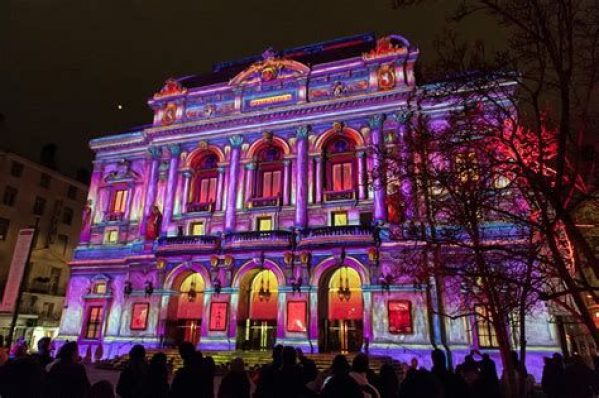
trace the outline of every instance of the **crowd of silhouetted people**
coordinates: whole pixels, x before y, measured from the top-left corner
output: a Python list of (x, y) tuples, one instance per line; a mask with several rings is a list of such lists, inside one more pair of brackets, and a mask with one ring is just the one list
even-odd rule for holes
[[(111, 398), (118, 396), (124, 398), (208, 398), (302, 398), (306, 397), (375, 398), (502, 398), (506, 387), (506, 375), (499, 378), (495, 363), (490, 356), (473, 351), (453, 371), (448, 368), (445, 352), (437, 349), (431, 352), (432, 368), (420, 367), (417, 359), (413, 358), (410, 364), (383, 363), (378, 373), (371, 369), (368, 355), (359, 352), (350, 362), (346, 356), (340, 354), (335, 356), (329, 369), (320, 372), (314, 361), (303, 354), (301, 350), (288, 346), (275, 345), (270, 363), (248, 370), (242, 358), (236, 358), (228, 364), (217, 367), (212, 357), (204, 356), (190, 342), (182, 343), (178, 349), (183, 365), (172, 374), (172, 363), (163, 352), (158, 352), (148, 358), (142, 345), (134, 345), (115, 386), (107, 379), (90, 384), (86, 368), (81, 362), (76, 342), (68, 342), (62, 345), (56, 356), (52, 356), (52, 341), (43, 337), (38, 344), (38, 352), (28, 355), (26, 344), (15, 344), (10, 353), (0, 347), (0, 397)], [(546, 359), (540, 387), (535, 388), (535, 381), (513, 352), (512, 362), (516, 365), (512, 380), (524, 389), (521, 397), (574, 398), (594, 398), (599, 392), (599, 359), (595, 358), (594, 370), (586, 365), (582, 358), (574, 356), (565, 360), (558, 353)], [(222, 374), (220, 385), (215, 390), (215, 377), (217, 373)]]

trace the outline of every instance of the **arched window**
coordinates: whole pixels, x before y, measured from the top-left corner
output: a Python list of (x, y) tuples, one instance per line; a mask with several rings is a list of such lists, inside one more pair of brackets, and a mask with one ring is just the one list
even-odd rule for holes
[(353, 199), (355, 195), (357, 184), (355, 145), (353, 141), (345, 137), (337, 137), (330, 140), (325, 146), (324, 158), (326, 163), (325, 172), (326, 174), (324, 192), (325, 190), (325, 200), (330, 201), (330, 200)]
[(189, 193), (187, 211), (211, 211), (216, 201), (218, 170), (218, 156), (212, 152), (208, 152), (197, 159), (197, 161), (192, 162), (193, 177)]
[(261, 149), (256, 156), (256, 175), (253, 192), (253, 199), (252, 201), (254, 206), (260, 206), (279, 205), (283, 192), (283, 151), (278, 147), (274, 145), (270, 145)]

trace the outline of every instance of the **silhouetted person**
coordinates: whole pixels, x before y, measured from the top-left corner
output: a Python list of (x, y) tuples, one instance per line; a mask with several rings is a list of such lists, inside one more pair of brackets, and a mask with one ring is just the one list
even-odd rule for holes
[(548, 398), (558, 398), (562, 396), (561, 392), (562, 392), (564, 380), (564, 369), (563, 358), (560, 354), (556, 353), (550, 358), (544, 358), (544, 365), (541, 382), (542, 390)]
[(230, 371), (222, 378), (218, 393), (218, 398), (250, 398), (250, 381), (242, 358), (235, 358), (231, 363)]
[(580, 356), (576, 355), (571, 358), (570, 359), (564, 370), (564, 380), (562, 397), (567, 398), (591, 398), (594, 392), (599, 391), (599, 386), (594, 373), (584, 362)]
[(329, 376), (324, 380), (322, 389), (320, 394), (321, 398), (334, 398), (338, 397), (351, 398), (364, 398), (360, 387), (353, 378), (349, 376), (350, 365), (344, 355), (339, 354), (334, 358), (329, 371)]
[(272, 354), (272, 362), (261, 367), (255, 389), (254, 396), (256, 398), (268, 398), (274, 396), (274, 375), (277, 369), (281, 366), (283, 347), (282, 345), (275, 345)]
[(32, 357), (25, 354), (27, 350), (19, 350), (17, 356), (12, 359), (7, 359), (6, 363), (0, 367), (0, 395), (2, 398), (25, 397), (41, 397), (43, 393), (43, 385), (45, 373), (40, 363)]
[(206, 356), (202, 362), (202, 376), (204, 380), (203, 385), (204, 383), (204, 395), (209, 398), (214, 398), (214, 378), (216, 370), (216, 365), (214, 359), (210, 356)]
[(380, 394), (381, 398), (399, 398), (399, 381), (397, 376), (395, 370), (391, 364), (386, 363), (381, 366), (380, 370), (379, 375)]
[(317, 367), (314, 361), (304, 355), (300, 347), (296, 349), (298, 359), (302, 368), (304, 385), (316, 379), (318, 372)]
[(475, 393), (475, 397), (486, 398), (500, 398), (501, 392), (499, 381), (497, 374), (495, 362), (491, 359), (489, 355), (485, 353), (482, 356), (482, 360), (478, 362), (479, 368), (479, 375), (478, 379), (475, 383), (474, 389)]
[(37, 353), (33, 354), (32, 357), (43, 369), (49, 364), (53, 361), (52, 354), (51, 356), (52, 350), (52, 342), (50, 337), (43, 337), (38, 341), (37, 346), (38, 350)]
[(90, 389), (90, 385), (85, 368), (79, 361), (78, 345), (74, 342), (67, 342), (60, 349), (57, 356), (57, 360), (49, 365), (46, 393), (48, 398), (76, 398), (85, 397)]
[(204, 391), (205, 387), (202, 375), (202, 364), (200, 361), (201, 356), (197, 354), (193, 343), (185, 342), (179, 346), (179, 353), (183, 361), (183, 367), (177, 370), (173, 379), (171, 386), (171, 392), (170, 396), (175, 398), (204, 397)]
[(115, 398), (114, 389), (112, 384), (107, 380), (102, 380), (97, 382), (91, 387), (87, 398)]
[(148, 368), (147, 368), (145, 348), (141, 345), (134, 345), (129, 352), (129, 359), (124, 370), (120, 374), (116, 389), (118, 395), (123, 398), (145, 397), (147, 389), (146, 386)]
[(274, 397), (286, 397), (290, 398), (297, 397), (302, 397), (309, 393), (302, 379), (302, 369), (297, 363), (297, 352), (293, 347), (285, 346), (282, 353), (282, 360), (280, 368), (275, 371), (274, 376)]
[[(441, 384), (433, 374), (423, 369), (416, 370), (410, 369), (407, 373), (405, 378), (401, 384), (400, 389), (400, 398), (439, 398), (443, 397), (443, 389)], [(463, 396), (468, 398), (468, 395)]]
[(370, 383), (368, 378), (369, 368), (369, 360), (367, 355), (363, 353), (358, 353), (354, 358), (352, 362), (352, 366), (351, 370), (349, 374), (356, 382), (360, 387), (365, 397), (372, 398), (379, 398), (380, 396), (379, 391)]
[(164, 353), (160, 352), (153, 355), (150, 361), (147, 374), (147, 382), (148, 392), (147, 396), (150, 398), (167, 398), (169, 394), (168, 374), (167, 357)]

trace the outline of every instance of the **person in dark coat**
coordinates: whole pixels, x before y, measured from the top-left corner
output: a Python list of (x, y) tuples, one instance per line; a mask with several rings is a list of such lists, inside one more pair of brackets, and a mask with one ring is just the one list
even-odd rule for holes
[(141, 345), (134, 345), (129, 352), (129, 359), (125, 368), (120, 374), (116, 389), (117, 394), (123, 398), (130, 398), (145, 397), (147, 393), (147, 377), (148, 369), (146, 361), (146, 357), (145, 348)]
[(245, 365), (242, 358), (235, 358), (231, 363), (231, 367), (228, 373), (223, 378), (220, 385), (218, 393), (218, 398), (250, 398), (250, 381), (247, 373), (245, 370)]
[(48, 364), (49, 364), (53, 361), (52, 354), (52, 340), (48, 337), (43, 337), (38, 341), (37, 346), (38, 350), (37, 353), (33, 354), (32, 357), (44, 370)]
[(311, 394), (303, 382), (301, 367), (297, 363), (297, 352), (293, 347), (285, 346), (282, 353), (282, 360), (281, 367), (274, 372), (274, 396), (276, 397), (295, 398), (304, 397)]
[(167, 398), (169, 394), (169, 386), (168, 379), (169, 373), (167, 363), (167, 357), (164, 353), (160, 352), (153, 355), (148, 368), (147, 378), (148, 398)]
[(379, 391), (382, 398), (399, 398), (399, 381), (397, 376), (395, 370), (391, 364), (386, 363), (381, 366), (379, 373)]
[(593, 397), (593, 394), (599, 391), (599, 386), (594, 373), (584, 362), (580, 356), (577, 355), (570, 358), (569, 364), (565, 367), (563, 381), (564, 379), (562, 397), (567, 398), (589, 398)]
[(4, 365), (0, 366), (0, 397), (4, 398), (37, 397), (42, 397), (43, 391), (43, 385), (45, 373), (40, 363), (34, 358), (21, 353), (18, 357), (8, 360)]
[(273, 348), (272, 361), (268, 364), (261, 367), (256, 384), (256, 388), (254, 394), (254, 398), (269, 398), (274, 397), (274, 377), (276, 370), (278, 370), (282, 362), (283, 345), (277, 345)]
[(433, 365), (431, 371), (431, 373), (442, 388), (444, 392), (444, 398), (466, 398), (470, 397), (470, 393), (468, 387), (463, 379), (447, 369), (447, 362), (445, 353), (441, 349), (436, 349), (431, 352), (431, 358)]
[(317, 367), (315, 363), (312, 359), (306, 357), (300, 347), (296, 349), (298, 359), (302, 369), (303, 377), (304, 384), (308, 383), (316, 379), (318, 372)]
[(86, 397), (90, 387), (90, 385), (85, 367), (79, 363), (79, 356), (77, 343), (73, 342), (67, 342), (61, 348), (57, 356), (58, 360), (49, 365), (50, 367), (47, 378), (47, 398), (79, 398)]
[(174, 398), (187, 398), (191, 397), (200, 398), (204, 398), (205, 385), (202, 373), (202, 362), (200, 362), (200, 357), (196, 351), (194, 345), (188, 342), (184, 342), (179, 347), (179, 353), (183, 361), (183, 367), (177, 370), (173, 379), (171, 386), (171, 391), (170, 396)]
[(349, 376), (350, 365), (344, 355), (339, 354), (334, 359), (331, 365), (330, 374), (324, 381), (320, 396), (322, 398), (335, 398), (339, 397), (350, 398), (363, 398), (363, 395), (359, 385), (353, 378)]
[(560, 354), (556, 353), (550, 358), (544, 358), (545, 362), (542, 374), (541, 385), (543, 391), (548, 398), (558, 398), (562, 396), (561, 392), (564, 381), (564, 368), (563, 359)]
[(204, 393), (205, 397), (210, 398), (214, 398), (214, 378), (216, 370), (216, 365), (214, 359), (210, 356), (206, 356), (202, 362), (202, 372), (204, 380), (204, 387), (205, 385)]
[(114, 389), (113, 385), (107, 380), (101, 380), (92, 385), (89, 393), (87, 398), (115, 398)]

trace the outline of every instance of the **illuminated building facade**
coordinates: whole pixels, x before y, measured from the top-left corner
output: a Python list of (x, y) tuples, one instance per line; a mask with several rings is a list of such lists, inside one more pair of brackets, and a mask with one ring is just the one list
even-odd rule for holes
[[(432, 346), (448, 348), (459, 361), (472, 347), (491, 348), (494, 340), (482, 323), (472, 319), (443, 319), (436, 314), (445, 297), (415, 284), (409, 275), (392, 275), (393, 261), (406, 251), (418, 250), (417, 235), (408, 227), (418, 220), (419, 194), (408, 177), (397, 188), (404, 198), (401, 208), (393, 205), (391, 187), (383, 187), (374, 171), (380, 161), (375, 149), (387, 145), (402, 146), (406, 125), (403, 114), (409, 96), (418, 91), (413, 72), (419, 51), (402, 37), (394, 35), (378, 39), (369, 34), (274, 53), (269, 49), (263, 56), (215, 66), (213, 74), (170, 80), (148, 101), (155, 114), (152, 124), (128, 132), (96, 139), (90, 145), (96, 156), (81, 241), (73, 259), (67, 306), (62, 320), (61, 339), (78, 339), (82, 349), (102, 347), (101, 354), (110, 357), (127, 351), (134, 342), (154, 347), (169, 346), (188, 339), (204, 350), (266, 350), (276, 343), (289, 344), (314, 352), (358, 351), (408, 357), (419, 356), (426, 365)], [(530, 350), (540, 352), (558, 349), (552, 326), (542, 319), (531, 326)], [(443, 118), (449, 110), (433, 103), (428, 110), (434, 118)]]

